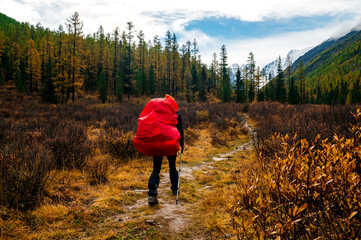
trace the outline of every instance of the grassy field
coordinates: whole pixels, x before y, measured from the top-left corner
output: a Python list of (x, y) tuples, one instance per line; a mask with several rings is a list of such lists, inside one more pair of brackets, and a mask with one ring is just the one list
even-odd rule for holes
[(38, 99), (23, 95), (3, 86), (0, 90), (0, 237), (6, 239), (272, 239), (361, 239), (361, 183), (360, 179), (361, 167), (361, 115), (356, 106), (287, 105), (276, 103), (253, 103), (249, 105), (230, 103), (194, 103), (178, 102), (184, 122), (186, 150), (183, 155), (179, 204), (175, 205), (175, 197), (171, 194), (167, 159), (163, 160), (159, 190), (159, 205), (151, 207), (147, 202), (147, 182), (152, 170), (152, 158), (139, 155), (132, 143), (139, 114), (149, 99), (131, 99), (120, 104), (114, 103), (100, 104), (94, 97), (80, 98), (74, 103), (59, 105), (42, 104)]
[(239, 172), (238, 159), (251, 159), (251, 153), (238, 153), (234, 157), (218, 162), (212, 159), (222, 153), (226, 153), (248, 141), (247, 131), (241, 105), (231, 104), (189, 104), (181, 102), (180, 107), (184, 122), (186, 141), (186, 149), (184, 153), (179, 204), (175, 206), (175, 198), (171, 194), (168, 173), (167, 159), (163, 160), (161, 183), (159, 189), (159, 205), (151, 208), (147, 203), (147, 182), (152, 170), (152, 158), (139, 155), (132, 144), (137, 119), (147, 100), (132, 100), (119, 104), (99, 104), (91, 98), (78, 99), (77, 103), (64, 105), (48, 105), (40, 103), (37, 99), (24, 96), (8, 89), (2, 89), (2, 100), (0, 105), (1, 183), (0, 237), (7, 239), (186, 239), (193, 238), (208, 239), (225, 236), (233, 237), (230, 199), (234, 199), (236, 177)]

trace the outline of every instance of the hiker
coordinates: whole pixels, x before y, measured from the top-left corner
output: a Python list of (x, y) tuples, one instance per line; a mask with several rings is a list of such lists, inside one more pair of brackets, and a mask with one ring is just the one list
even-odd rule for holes
[(152, 99), (145, 107), (141, 113), (138, 122), (138, 127), (136, 135), (133, 141), (138, 151), (146, 155), (153, 156), (153, 170), (149, 179), (148, 184), (149, 191), (148, 192), (149, 197), (147, 202), (151, 205), (158, 204), (157, 195), (157, 189), (159, 185), (159, 176), (162, 164), (163, 156), (167, 157), (169, 165), (169, 173), (170, 177), (172, 194), (177, 196), (178, 184), (178, 172), (176, 169), (176, 155), (179, 150), (179, 145), (184, 151), (184, 136), (182, 124), (182, 119), (179, 113), (177, 104), (173, 97), (167, 95), (163, 98)]

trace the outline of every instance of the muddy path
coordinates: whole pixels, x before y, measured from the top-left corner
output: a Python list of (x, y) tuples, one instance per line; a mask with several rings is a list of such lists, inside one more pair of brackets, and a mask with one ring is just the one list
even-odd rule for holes
[[(132, 192), (144, 195), (145, 196), (138, 200), (137, 200), (135, 204), (123, 207), (125, 213), (110, 217), (105, 221), (120, 221), (125, 223), (135, 218), (139, 221), (139, 217), (143, 219), (145, 224), (148, 224), (154, 226), (161, 231), (166, 233), (173, 239), (183, 238), (181, 234), (192, 224), (192, 220), (197, 213), (193, 211), (195, 202), (184, 200), (182, 193), (182, 185), (196, 180), (196, 175), (198, 171), (206, 171), (212, 168), (211, 164), (221, 161), (227, 161), (232, 158), (235, 154), (241, 151), (251, 150), (255, 136), (255, 132), (249, 125), (246, 119), (245, 125), (248, 129), (248, 141), (234, 148), (233, 150), (211, 157), (209, 161), (201, 161), (192, 165), (182, 164), (180, 175), (181, 176), (179, 201), (176, 205), (176, 197), (172, 196), (170, 188), (171, 185), (166, 160), (163, 161), (163, 163), (158, 191), (158, 198), (159, 204), (155, 206), (149, 206), (147, 202), (147, 189), (137, 189)], [(205, 237), (200, 234), (195, 233), (196, 235), (191, 236), (191, 239), (205, 239)], [(179, 157), (178, 155), (177, 163), (177, 167), (179, 167)], [(204, 186), (201, 190), (205, 190), (208, 186)], [(187, 151), (182, 154), (186, 155)]]

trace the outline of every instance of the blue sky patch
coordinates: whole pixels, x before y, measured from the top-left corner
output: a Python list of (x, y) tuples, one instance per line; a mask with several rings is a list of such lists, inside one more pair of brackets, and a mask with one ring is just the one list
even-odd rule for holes
[(279, 19), (265, 19), (264, 21), (252, 22), (243, 21), (233, 18), (221, 18), (215, 17), (191, 21), (185, 28), (186, 31), (197, 29), (212, 37), (220, 37), (233, 39), (240, 38), (246, 39), (249, 38), (260, 38), (285, 33), (309, 30), (320, 28), (333, 21), (340, 18), (344, 20), (351, 16), (339, 16), (321, 15), (323, 16), (302, 17), (298, 17), (286, 19), (287, 18)]

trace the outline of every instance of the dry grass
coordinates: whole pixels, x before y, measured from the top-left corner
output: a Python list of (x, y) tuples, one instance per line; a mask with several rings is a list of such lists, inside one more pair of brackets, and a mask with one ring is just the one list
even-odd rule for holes
[[(191, 219), (189, 226), (181, 233), (173, 233), (167, 221), (162, 219), (162, 226), (147, 224), (145, 220), (160, 210), (162, 206), (149, 207), (146, 201), (146, 192), (148, 180), (152, 170), (152, 162), (150, 157), (126, 156), (124, 158), (110, 148), (106, 149), (98, 142), (103, 138), (112, 137), (106, 144), (111, 147), (124, 143), (128, 144), (132, 134), (127, 135), (122, 132), (114, 132), (124, 123), (124, 133), (134, 129), (134, 124), (129, 124), (139, 115), (143, 102), (137, 103), (133, 101), (123, 106), (87, 104), (86, 102), (77, 104), (53, 106), (22, 104), (27, 113), (17, 110), (20, 106), (2, 105), (3, 112), (0, 120), (4, 119), (3, 129), (8, 129), (8, 124), (15, 118), (17, 126), (25, 126), (34, 137), (39, 137), (36, 131), (37, 128), (43, 129), (46, 138), (52, 134), (52, 128), (62, 119), (67, 119), (67, 123), (80, 131), (84, 144), (89, 145), (85, 154), (90, 149), (92, 153), (81, 159), (81, 167), (52, 168), (48, 171), (50, 182), (45, 186), (38, 205), (25, 211), (2, 207), (0, 209), (0, 238), (7, 239), (187, 239), (199, 236), (221, 236), (230, 229), (227, 201), (234, 190), (234, 172), (230, 169), (236, 166), (236, 158), (229, 162), (229, 165), (222, 163), (212, 163), (212, 158), (219, 153), (230, 151), (235, 146), (245, 141), (245, 132), (238, 124), (242, 122), (242, 115), (233, 109), (242, 107), (232, 104), (200, 105), (188, 106), (183, 104), (186, 135), (193, 137), (189, 145), (186, 138), (186, 151), (183, 156), (183, 165), (193, 169), (193, 178), (182, 178), (180, 201), (188, 207)], [(213, 146), (211, 136), (215, 128), (227, 139), (227, 146)], [(61, 127), (57, 127), (58, 142), (70, 140), (61, 135)], [(169, 191), (169, 195), (163, 194), (162, 198), (167, 202), (173, 202), (174, 198)], [(1, 144), (6, 144), (4, 136), (11, 136), (5, 131), (0, 130)], [(129, 121), (123, 113), (131, 111), (132, 117)], [(72, 141), (73, 152), (80, 147)], [(165, 162), (161, 172), (169, 171)], [(220, 116), (226, 110), (227, 119)], [(205, 221), (201, 221), (199, 214), (204, 215)], [(114, 135), (120, 136), (124, 141), (116, 142), (120, 139)], [(57, 116), (48, 121), (50, 115)], [(184, 214), (179, 211), (174, 214)], [(193, 122), (193, 115), (197, 115)]]
[[(190, 207), (189, 211), (194, 217), (188, 227), (180, 233), (171, 233), (168, 222), (161, 222), (163, 227), (150, 225), (145, 222), (148, 216), (154, 214), (161, 206), (152, 209), (146, 204), (129, 213), (127, 209), (131, 206), (137, 205), (141, 200), (146, 198), (146, 192), (140, 193), (134, 190), (147, 190), (147, 182), (152, 169), (152, 163), (151, 158), (135, 159), (119, 164), (109, 166), (107, 182), (94, 185), (90, 184), (86, 170), (53, 170), (50, 175), (53, 180), (51, 185), (46, 188), (46, 197), (43, 204), (31, 211), (17, 215), (11, 212), (2, 212), (0, 226), (4, 238), (31, 239), (165, 239), (187, 239), (199, 236), (217, 237), (231, 233), (231, 221), (229, 213), (229, 202), (235, 190), (234, 180), (235, 168), (238, 164), (239, 155), (235, 156), (232, 160), (224, 162), (212, 162), (212, 157), (221, 152), (229, 151), (230, 147), (245, 141), (245, 137), (230, 143), (228, 147), (214, 148), (210, 142), (211, 137), (209, 129), (197, 130), (199, 137), (193, 146), (188, 146), (183, 156), (183, 165), (189, 167), (193, 167), (194, 180), (182, 178), (180, 201)], [(167, 201), (173, 201), (173, 196), (161, 196)], [(168, 172), (167, 167), (163, 166), (162, 172)], [(122, 221), (126, 216), (128, 221)], [(203, 217), (199, 218), (200, 213)]]
[(54, 170), (51, 174), (53, 181), (51, 185), (46, 188), (47, 195), (43, 204), (33, 210), (22, 213), (12, 212), (8, 210), (0, 211), (1, 215), (0, 220), (0, 232), (3, 238), (30, 239), (63, 239), (86, 238), (94, 239), (111, 237), (112, 235), (116, 236), (117, 232), (111, 233), (115, 227), (120, 228), (125, 228), (124, 224), (120, 222), (115, 225), (106, 223), (99, 232), (97, 226), (110, 217), (124, 212), (124, 206), (133, 205), (135, 201), (145, 197), (143, 194), (133, 192), (134, 189), (145, 189), (147, 186), (148, 175), (151, 171), (151, 161), (144, 160), (133, 160), (127, 164), (121, 165), (112, 169), (107, 184), (90, 185), (85, 172), (78, 170)]

